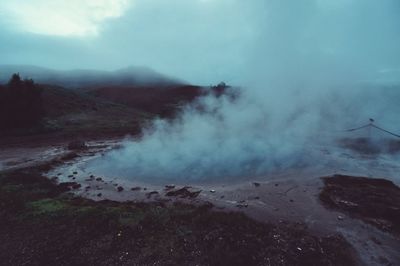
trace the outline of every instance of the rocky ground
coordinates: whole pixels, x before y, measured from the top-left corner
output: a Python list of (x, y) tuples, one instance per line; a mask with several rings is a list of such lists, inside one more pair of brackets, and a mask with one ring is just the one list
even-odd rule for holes
[(297, 173), (297, 178), (286, 178), (296, 173), (288, 172), (286, 177), (278, 176), (270, 181), (261, 178), (230, 184), (199, 184), (195, 185), (171, 184), (154, 185), (86, 174), (78, 164), (121, 145), (118, 139), (83, 143), (60, 143), (46, 149), (40, 145), (27, 148), (15, 146), (7, 147), (0, 152), (0, 159), (4, 162), (0, 180), (1, 223), (0, 234), (0, 260), (5, 265), (168, 265), (320, 265), (324, 263), (331, 265), (396, 265), (400, 258), (400, 241), (398, 227), (399, 207), (399, 188), (388, 180), (339, 175), (322, 178), (303, 178), (309, 172)]
[(321, 201), (328, 207), (337, 210), (343, 211), (349, 215), (373, 225), (381, 230), (394, 234), (400, 237), (400, 188), (393, 184), (393, 182), (383, 179), (379, 179), (360, 177), (356, 177), (340, 175), (335, 176), (324, 179), (325, 186), (320, 195)]
[(58, 184), (41, 175), (42, 171), (63, 160), (39, 166), (1, 173), (0, 181), (0, 248), (0, 261), (2, 265), (324, 265), (356, 265), (358, 260), (351, 245), (338, 234), (333, 234), (321, 236), (312, 234), (302, 225), (283, 221), (279, 223), (257, 222), (238, 212), (221, 212), (214, 210), (212, 204), (205, 202), (195, 205), (184, 204), (177, 201), (171, 204), (160, 202), (147, 203), (133, 202), (95, 201), (78, 197), (68, 193), (74, 184)]

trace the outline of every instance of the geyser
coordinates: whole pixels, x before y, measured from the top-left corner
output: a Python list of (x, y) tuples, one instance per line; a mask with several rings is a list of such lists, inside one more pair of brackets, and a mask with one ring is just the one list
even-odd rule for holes
[[(340, 130), (353, 127), (373, 117), (387, 128), (400, 133), (398, 116), (400, 95), (398, 81), (392, 78), (388, 79), (385, 70), (397, 71), (400, 67), (400, 33), (398, 11), (400, 7), (398, 1), (385, 0), (331, 1), (318, 0), (300, 1), (279, 1), (272, 0), (247, 3), (253, 6), (254, 27), (253, 44), (247, 52), (236, 56), (243, 58), (240, 75), (241, 96), (233, 101), (228, 97), (202, 97), (196, 104), (187, 106), (174, 121), (157, 120), (144, 131), (143, 137), (137, 140), (127, 140), (121, 149), (115, 150), (89, 164), (89, 168), (114, 176), (145, 179), (187, 179), (197, 180), (254, 176), (276, 171), (326, 164), (318, 154), (322, 147), (335, 147)], [(201, 113), (196, 107), (199, 103), (203, 106)]]

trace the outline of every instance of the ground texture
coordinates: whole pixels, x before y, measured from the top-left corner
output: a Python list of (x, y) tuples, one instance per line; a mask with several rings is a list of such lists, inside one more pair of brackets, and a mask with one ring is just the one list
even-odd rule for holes
[(351, 216), (362, 220), (377, 227), (382, 230), (390, 232), (400, 236), (400, 188), (393, 184), (393, 182), (383, 179), (378, 179), (340, 175), (335, 176), (324, 179), (325, 186), (319, 197), (327, 207), (346, 212)]
[(68, 193), (69, 185), (64, 184), (58, 185), (47, 179), (40, 174), (41, 169), (30, 168), (1, 174), (0, 183), (0, 265), (356, 265), (356, 260), (350, 245), (339, 235), (316, 236), (309, 233), (304, 226), (282, 222), (278, 224), (259, 223), (239, 213), (214, 212), (211, 205), (206, 203), (196, 206), (177, 203), (168, 205), (162, 202), (148, 203), (121, 203), (106, 201), (96, 202), (76, 197)]

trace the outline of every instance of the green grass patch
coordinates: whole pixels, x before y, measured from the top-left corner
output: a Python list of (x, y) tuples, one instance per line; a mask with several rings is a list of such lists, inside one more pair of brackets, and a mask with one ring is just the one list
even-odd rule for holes
[(70, 206), (61, 201), (47, 198), (48, 199), (43, 199), (35, 201), (28, 203), (28, 208), (31, 209), (33, 215), (46, 215), (58, 213), (67, 210)]

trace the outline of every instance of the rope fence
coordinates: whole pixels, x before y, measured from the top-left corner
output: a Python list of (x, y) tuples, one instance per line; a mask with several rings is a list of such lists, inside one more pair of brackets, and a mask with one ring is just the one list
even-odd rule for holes
[(371, 127), (379, 130), (386, 133), (396, 137), (400, 138), (400, 135), (387, 130), (373, 124), (373, 120), (371, 118), (370, 120), (371, 122), (366, 125), (355, 128), (345, 130), (343, 131), (348, 132), (357, 131), (366, 128), (371, 128)]

